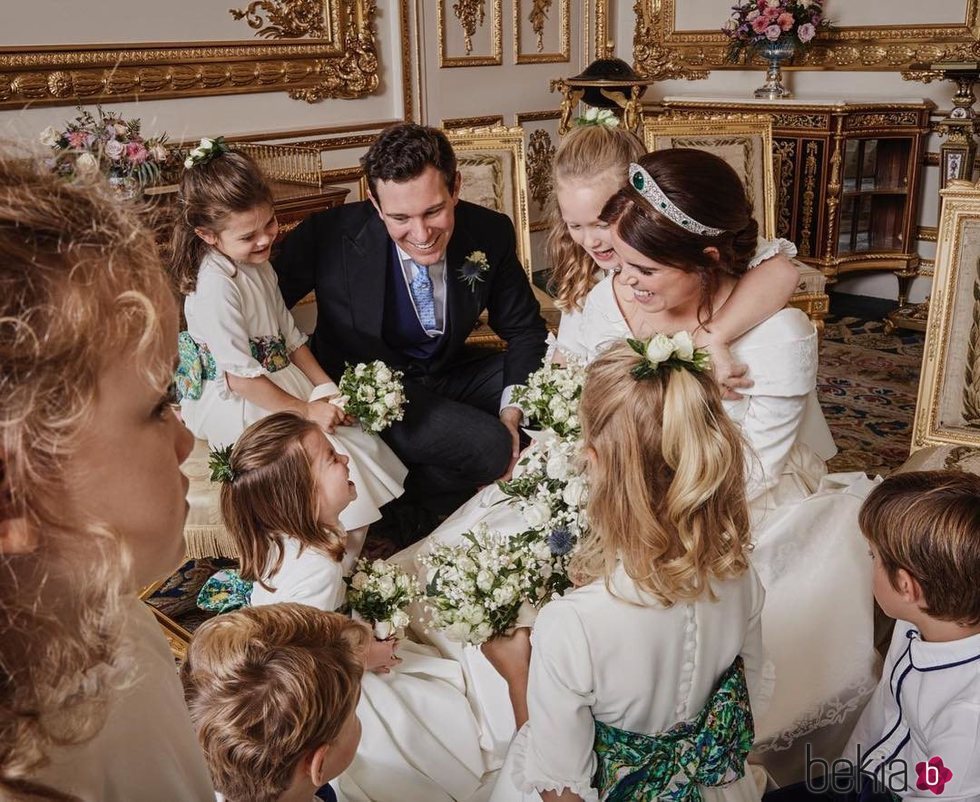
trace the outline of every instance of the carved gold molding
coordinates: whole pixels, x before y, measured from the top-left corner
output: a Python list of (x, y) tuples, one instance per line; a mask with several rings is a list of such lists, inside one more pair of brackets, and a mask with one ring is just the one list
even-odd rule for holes
[(245, 20), (249, 27), (257, 31), (256, 36), (275, 39), (308, 37), (316, 39), (331, 38), (328, 27), (331, 21), (321, 0), (252, 0), (245, 9), (230, 9), (229, 12), (235, 20)]
[[(956, 0), (963, 5), (963, 23), (929, 23), (895, 26), (839, 27), (830, 35), (821, 35), (806, 52), (797, 56), (791, 69), (829, 69), (902, 71), (915, 62), (934, 62), (938, 60), (973, 60), (980, 57), (980, 0)], [(635, 0), (634, 57), (636, 70), (645, 76), (657, 79), (703, 77), (709, 69), (746, 69), (746, 63), (731, 64), (726, 61), (728, 39), (720, 30), (725, 14), (719, 17), (718, 30), (676, 30), (675, 13), (681, 0)]]
[[(514, 64), (569, 62), (570, 58), (570, 0), (558, 0), (557, 4), (552, 0), (531, 0), (531, 12), (525, 15), (525, 0), (513, 0)], [(557, 11), (558, 17), (557, 24), (559, 28), (559, 51), (550, 53), (544, 52), (544, 38), (545, 26), (551, 15)], [(536, 52), (524, 54), (522, 30), (525, 19), (530, 22), (536, 38)]]
[(144, 99), (154, 99), (277, 91), (287, 91), (291, 97), (313, 102), (326, 98), (355, 98), (370, 94), (379, 87), (379, 71), (375, 35), (376, 0), (318, 0), (329, 23), (326, 27), (332, 39), (296, 39), (277, 41), (200, 42), (190, 46), (168, 43), (103, 45), (58, 45), (0, 48), (0, 109)]
[(930, 242), (937, 242), (938, 238), (938, 228), (933, 226), (919, 226), (917, 230), (917, 238), (919, 241)]
[[(502, 64), (502, 30), (501, 26), (502, 8), (502, 0), (453, 0), (452, 7), (453, 17), (462, 28), (465, 54), (456, 56), (448, 56), (447, 13), (445, 6), (451, 0), (436, 0), (439, 62), (440, 68), (474, 66), (497, 66)], [(490, 7), (489, 11), (490, 23), (490, 53), (473, 55), (473, 39), (478, 29), (483, 27), (487, 14), (486, 5), (489, 1)]]
[(534, 130), (529, 137), (527, 152), (527, 167), (529, 194), (539, 207), (545, 206), (552, 192), (552, 177), (551, 170), (553, 157), (556, 149), (547, 130), (538, 128)]
[(503, 126), (503, 114), (497, 115), (489, 115), (468, 117), (452, 118), (444, 118), (440, 126), (445, 129), (472, 128)]

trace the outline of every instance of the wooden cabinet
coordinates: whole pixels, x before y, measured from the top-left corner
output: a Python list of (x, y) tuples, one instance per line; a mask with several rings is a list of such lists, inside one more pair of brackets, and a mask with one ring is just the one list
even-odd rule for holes
[(923, 100), (874, 101), (801, 99), (777, 101), (678, 96), (663, 99), (662, 110), (703, 116), (705, 121), (729, 119), (734, 115), (763, 114), (772, 118), (776, 204), (776, 234), (797, 243), (800, 260), (820, 269), (831, 283), (841, 275), (854, 272), (890, 270), (899, 278), (899, 303), (906, 302), (909, 285), (918, 272), (919, 258), (915, 248), (922, 158), (933, 103)]

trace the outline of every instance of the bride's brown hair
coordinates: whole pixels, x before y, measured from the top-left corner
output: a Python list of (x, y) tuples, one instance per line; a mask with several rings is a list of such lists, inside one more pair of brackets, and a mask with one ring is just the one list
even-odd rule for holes
[(709, 374), (665, 367), (649, 378), (637, 379), (630, 374), (640, 358), (626, 343), (616, 344), (589, 365), (579, 408), (585, 445), (592, 457), (588, 471), (590, 486), (587, 516), (591, 527), (571, 559), (570, 573), (579, 584), (603, 578), (608, 586), (619, 559), (636, 585), (666, 606), (705, 597), (714, 598), (710, 582), (736, 577), (747, 570), (750, 546), (749, 517), (745, 493), (743, 444), (739, 431), (723, 410), (717, 385)]
[[(743, 184), (735, 171), (722, 159), (708, 152), (694, 149), (675, 148), (652, 152), (640, 158), (637, 163), (645, 169), (665, 194), (681, 211), (703, 225), (724, 230), (720, 235), (712, 236), (697, 234), (680, 226), (658, 211), (632, 186), (627, 184), (608, 200), (600, 219), (614, 226), (617, 236), (628, 245), (656, 262), (688, 272), (696, 273), (701, 278), (701, 296), (698, 313), (703, 322), (713, 315), (711, 301), (716, 295), (721, 279), (726, 275), (738, 278), (745, 273), (758, 245), (758, 227)], [(708, 247), (718, 250), (718, 259), (705, 252)]]

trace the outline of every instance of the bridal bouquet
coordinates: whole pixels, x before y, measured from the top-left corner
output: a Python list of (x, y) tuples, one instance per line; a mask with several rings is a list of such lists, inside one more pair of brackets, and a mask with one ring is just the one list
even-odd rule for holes
[(167, 134), (152, 138), (143, 138), (140, 119), (125, 120), (120, 116), (108, 113), (98, 106), (95, 114), (78, 106), (79, 114), (60, 130), (50, 126), (40, 133), (40, 142), (52, 149), (53, 155), (50, 164), (55, 171), (67, 177), (103, 172), (118, 180), (128, 179), (139, 185), (151, 184), (159, 179), (162, 170), (170, 159), (170, 153), (165, 143)]
[(520, 385), (514, 388), (512, 399), (527, 415), (534, 427), (541, 429), (549, 429), (562, 437), (577, 437), (580, 430), (578, 407), (584, 381), (585, 369), (579, 362), (569, 361), (566, 365), (560, 366), (549, 362), (529, 376), (526, 385)]
[(346, 412), (359, 419), (365, 428), (374, 432), (381, 432), (393, 422), (402, 420), (404, 403), (407, 403), (401, 379), (403, 375), (401, 371), (393, 370), (378, 359), (370, 363), (360, 363), (354, 366), (347, 365), (339, 383), (339, 389), (342, 396), (346, 397), (343, 407)]
[(524, 518), (529, 527), (545, 539), (555, 537), (568, 544), (567, 551), (587, 529), (585, 506), (588, 496), (588, 487), (580, 466), (581, 443), (576, 440), (560, 438), (549, 433), (538, 436), (522, 455), (515, 466), (512, 479), (498, 484)]
[(432, 627), (444, 631), (452, 641), (478, 645), (521, 624), (529, 624), (537, 608), (570, 585), (564, 575), (568, 556), (554, 554), (546, 541), (529, 532), (508, 539), (480, 524), (455, 545), (440, 544), (419, 559), (429, 569), (426, 592)]
[(744, 48), (755, 48), (768, 42), (786, 41), (802, 47), (808, 45), (814, 38), (819, 30), (829, 30), (831, 26), (824, 17), (823, 0), (745, 0), (733, 6), (731, 15), (722, 30), (730, 39), (727, 56), (729, 61), (735, 62)]
[(362, 559), (357, 562), (353, 575), (344, 579), (348, 587), (347, 601), (352, 611), (359, 617), (372, 624), (376, 637), (384, 639), (406, 628), (410, 620), (406, 610), (409, 605), (421, 599), (423, 595), (417, 581), (393, 565), (381, 559), (370, 561)]

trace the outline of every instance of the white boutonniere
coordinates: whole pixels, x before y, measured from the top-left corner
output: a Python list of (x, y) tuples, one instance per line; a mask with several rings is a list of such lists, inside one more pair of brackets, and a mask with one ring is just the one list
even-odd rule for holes
[(484, 280), (483, 275), (491, 268), (486, 255), (483, 251), (478, 250), (468, 254), (459, 271), (459, 277), (468, 284), (471, 290), (475, 290), (476, 283)]

